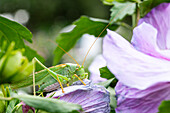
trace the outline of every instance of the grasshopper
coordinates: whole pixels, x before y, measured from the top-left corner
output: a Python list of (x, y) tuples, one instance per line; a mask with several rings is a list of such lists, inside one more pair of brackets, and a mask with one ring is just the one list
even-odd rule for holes
[(42, 84), (39, 90), (39, 92), (48, 92), (57, 89), (61, 88), (63, 93), (64, 93), (64, 91), (63, 87), (65, 87), (73, 84), (73, 82), (75, 82), (79, 80), (85, 85), (86, 85), (83, 81), (83, 79), (88, 78), (88, 73), (86, 73), (83, 66), (87, 56), (89, 53), (91, 49), (97, 40), (106, 29), (112, 21), (111, 20), (108, 24), (101, 32), (91, 46), (88, 51), (81, 66), (78, 63), (72, 56), (61, 47), (58, 44), (57, 46), (61, 49), (73, 59), (76, 63), (76, 64), (69, 63), (57, 65), (52, 67), (48, 68), (45, 66), (36, 58), (33, 59), (34, 62), (37, 62), (45, 69), (39, 72), (35, 73), (34, 74), (35, 69), (34, 68), (33, 75), (33, 82), (34, 96), (35, 94), (35, 75), (41, 74), (44, 73), (51, 76), (46, 77), (49, 78), (45, 80), (44, 83), (45, 84)]
[[(34, 96), (35, 94), (35, 75), (38, 74), (49, 72), (47, 73), (51, 75), (52, 76), (48, 76), (47, 79), (44, 84), (42, 84), (38, 92), (48, 92), (57, 89), (61, 88), (63, 93), (64, 93), (63, 85), (64, 87), (72, 85), (74, 82), (79, 80), (80, 81), (85, 85), (86, 85), (83, 81), (83, 79), (88, 78), (88, 73), (85, 72), (83, 64), (84, 64), (84, 61), (81, 67), (76, 60), (67, 52), (61, 47), (58, 44), (57, 46), (72, 58), (76, 63), (76, 64), (69, 63), (63, 64), (61, 64), (48, 68), (44, 65), (35, 57), (33, 59), (34, 64), (33, 75), (33, 82)], [(34, 74), (35, 70), (35, 62), (36, 62), (44, 68), (45, 69), (39, 72), (35, 73)]]
[[(50, 86), (52, 86), (56, 85), (56, 88), (59, 88), (58, 84), (58, 82), (61, 88), (63, 93), (64, 93), (63, 85), (69, 86), (70, 85), (74, 82), (79, 80), (85, 85), (87, 85), (83, 82), (83, 78), (84, 79), (88, 77), (88, 73), (85, 73), (84, 68), (85, 67), (78, 65), (80, 64), (75, 64), (69, 63), (57, 65), (53, 67), (49, 68), (48, 68), (41, 63), (37, 58), (32, 59), (37, 62), (46, 70), (43, 70), (35, 74), (32, 75), (35, 76), (37, 74), (44, 73), (46, 71), (52, 76), (48, 77), (48, 80), (51, 80), (41, 86), (39, 91), (41, 92), (42, 91), (49, 91), (54, 89), (50, 89)], [(32, 86), (35, 86), (35, 82), (34, 85)], [(35, 78), (34, 76), (33, 79)], [(34, 79), (33, 81), (35, 81)]]

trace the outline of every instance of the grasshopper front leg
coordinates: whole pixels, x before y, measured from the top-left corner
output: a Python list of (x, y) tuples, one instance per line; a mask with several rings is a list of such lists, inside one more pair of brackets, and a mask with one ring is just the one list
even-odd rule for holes
[(49, 72), (51, 76), (59, 82), (61, 88), (63, 93), (64, 93), (64, 90), (61, 82), (60, 79), (64, 79), (64, 80), (68, 81), (70, 80), (66, 77), (62, 75), (60, 75), (51, 70), (44, 65), (35, 57), (33, 59), (34, 66), (33, 73), (33, 82), (34, 96), (35, 94), (35, 62), (38, 62), (39, 66), (40, 65)]
[(87, 86), (86, 85), (83, 81), (84, 80), (81, 80), (75, 73), (73, 76), (77, 77), (83, 84), (83, 85)]

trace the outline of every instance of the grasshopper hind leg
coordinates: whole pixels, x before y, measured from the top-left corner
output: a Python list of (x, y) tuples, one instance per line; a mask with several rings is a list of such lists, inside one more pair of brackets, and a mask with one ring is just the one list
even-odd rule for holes
[(61, 75), (59, 76), (58, 74), (49, 69), (44, 65), (35, 57), (33, 59), (34, 66), (33, 67), (33, 85), (34, 95), (36, 95), (35, 90), (35, 62), (36, 62), (40, 65), (50, 73), (52, 77), (58, 81), (62, 90), (62, 93), (64, 93), (64, 90), (61, 82), (59, 78), (60, 77), (64, 79), (66, 79)]
[(62, 90), (62, 93), (64, 93), (64, 90), (60, 80), (59, 79), (57, 74), (56, 77), (57, 75), (57, 80), (59, 83)]

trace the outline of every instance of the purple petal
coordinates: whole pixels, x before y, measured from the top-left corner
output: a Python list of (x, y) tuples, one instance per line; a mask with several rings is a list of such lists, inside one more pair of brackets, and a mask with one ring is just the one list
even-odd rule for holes
[(106, 66), (106, 62), (102, 55), (98, 55), (100, 56), (97, 56), (89, 67), (90, 75), (90, 81), (91, 79), (93, 83), (97, 83), (102, 82), (108, 80), (104, 78), (102, 78), (100, 77), (100, 73), (99, 68)]
[(139, 20), (139, 24), (143, 23), (144, 22), (148, 23), (155, 27), (158, 31), (158, 35), (157, 40), (158, 46), (162, 49), (170, 49), (170, 37), (169, 39), (170, 33), (170, 4), (168, 3), (163, 3), (158, 6), (154, 8), (143, 18)]
[[(86, 85), (90, 85), (91, 84), (91, 80), (87, 79), (83, 79), (83, 81)], [(80, 81), (76, 81), (75, 83), (74, 81), (72, 85), (82, 85), (84, 84)]]
[(133, 88), (144, 89), (145, 89), (159, 82), (166, 82), (170, 81), (170, 62), (166, 60), (158, 59), (154, 57), (144, 54), (137, 50), (127, 41), (122, 37), (115, 32), (108, 30), (108, 32), (104, 39), (103, 44), (103, 55), (107, 62), (107, 66), (112, 73), (119, 79), (119, 81), (128, 86)]
[(26, 113), (30, 111), (28, 110), (32, 110), (33, 112), (34, 113), (35, 113), (35, 108), (31, 107), (27, 105), (23, 102), (21, 102), (22, 106), (22, 109), (23, 113)]
[[(110, 104), (109, 106), (110, 100), (110, 95), (109, 93), (104, 87), (96, 85), (95, 85), (90, 84), (85, 86), (83, 85), (76, 85), (64, 88), (65, 94), (64, 92), (63, 94), (61, 90), (57, 91), (56, 92), (53, 96), (53, 98), (59, 98), (60, 96), (60, 100), (77, 104), (81, 105), (84, 111), (82, 112), (98, 113), (96, 112), (106, 113), (110, 112)], [(52, 94), (51, 92), (50, 96)]]
[(142, 52), (155, 57), (160, 58), (167, 60), (170, 60), (170, 50), (162, 50), (158, 47), (157, 42), (157, 30), (151, 25), (144, 22), (143, 23), (136, 27), (133, 31), (133, 36), (131, 41), (134, 47), (138, 50)]
[(116, 112), (119, 113), (154, 113), (158, 112), (158, 108), (161, 102), (161, 101), (165, 100), (169, 100), (170, 98), (170, 82), (162, 83), (157, 84), (151, 87), (144, 90), (139, 90), (134, 88), (130, 88), (126, 86), (119, 82), (118, 83), (115, 88), (117, 97), (117, 105)]

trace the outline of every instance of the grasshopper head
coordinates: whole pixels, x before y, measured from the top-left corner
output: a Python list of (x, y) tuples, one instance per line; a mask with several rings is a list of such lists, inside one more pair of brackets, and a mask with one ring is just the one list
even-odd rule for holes
[(88, 77), (88, 73), (86, 73), (83, 66), (78, 66), (76, 70), (76, 74), (80, 77), (79, 78), (83, 80), (84, 79)]

